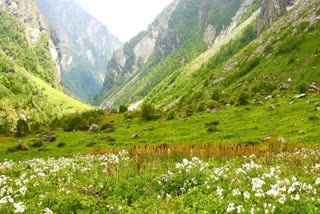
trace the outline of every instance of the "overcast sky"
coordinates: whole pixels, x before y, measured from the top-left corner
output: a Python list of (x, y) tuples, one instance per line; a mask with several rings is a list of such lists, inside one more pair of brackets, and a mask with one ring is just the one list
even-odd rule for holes
[(127, 41), (141, 31), (146, 30), (148, 26), (154, 19), (172, 0), (77, 0), (89, 13), (93, 15), (107, 26), (110, 32), (116, 36), (123, 42)]

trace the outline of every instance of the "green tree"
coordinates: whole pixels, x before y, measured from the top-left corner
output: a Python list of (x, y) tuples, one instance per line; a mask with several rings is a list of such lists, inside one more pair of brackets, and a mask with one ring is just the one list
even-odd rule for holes
[(15, 136), (16, 135), (18, 137), (23, 137), (27, 135), (30, 131), (29, 127), (26, 121), (21, 119), (19, 119), (17, 123), (16, 132)]

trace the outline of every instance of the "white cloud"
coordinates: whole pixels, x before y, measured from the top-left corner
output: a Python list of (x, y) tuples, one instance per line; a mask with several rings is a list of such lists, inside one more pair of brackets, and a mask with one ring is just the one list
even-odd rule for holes
[(107, 26), (111, 33), (115, 34), (122, 42), (127, 41), (134, 36), (139, 32), (147, 29), (147, 27), (154, 19), (172, 0), (77, 0), (89, 13), (93, 15)]

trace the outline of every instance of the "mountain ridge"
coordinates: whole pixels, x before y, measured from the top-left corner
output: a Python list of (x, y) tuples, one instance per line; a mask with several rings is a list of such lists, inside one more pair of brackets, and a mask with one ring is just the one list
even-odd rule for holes
[(86, 11), (74, 0), (61, 0), (57, 1), (45, 0), (38, 0), (37, 3), (40, 11), (56, 34), (59, 41), (58, 45), (61, 52), (62, 84), (69, 93), (87, 102), (99, 92), (103, 84), (107, 67), (107, 63), (111, 56), (114, 50), (118, 49), (121, 45), (120, 41), (108, 31), (107, 27), (100, 22)]

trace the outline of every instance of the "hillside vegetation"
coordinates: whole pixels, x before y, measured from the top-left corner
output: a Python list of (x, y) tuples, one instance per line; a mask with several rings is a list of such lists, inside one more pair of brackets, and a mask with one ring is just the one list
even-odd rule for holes
[[(69, 97), (59, 90), (59, 86), (57, 82), (57, 75), (54, 64), (52, 61), (48, 47), (48, 36), (43, 34), (39, 43), (35, 46), (29, 46), (25, 36), (24, 26), (13, 15), (1, 10), (0, 23), (0, 92), (0, 134), (10, 134), (15, 132), (17, 120), (26, 117), (31, 130), (37, 130), (42, 124), (46, 124), (55, 117), (60, 117), (64, 114), (92, 108)], [(57, 89), (52, 88), (57, 87)]]

